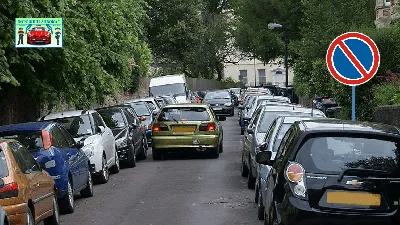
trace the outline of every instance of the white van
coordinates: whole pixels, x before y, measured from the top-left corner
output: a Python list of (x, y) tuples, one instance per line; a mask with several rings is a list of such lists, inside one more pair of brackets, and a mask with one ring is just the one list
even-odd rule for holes
[(189, 93), (186, 82), (185, 75), (181, 74), (183, 75), (168, 75), (160, 77), (153, 78), (150, 80), (149, 91), (149, 96), (151, 97), (164, 96), (174, 96), (178, 103), (190, 103)]

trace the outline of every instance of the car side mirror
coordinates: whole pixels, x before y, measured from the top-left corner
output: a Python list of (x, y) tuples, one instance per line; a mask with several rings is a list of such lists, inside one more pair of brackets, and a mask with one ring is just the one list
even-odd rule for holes
[(226, 116), (218, 116), (218, 120), (221, 121), (226, 121)]
[(84, 145), (84, 141), (81, 140), (75, 143), (77, 144), (76, 145), (75, 144), (76, 148), (81, 149)]
[(140, 121), (145, 121), (147, 118), (145, 116), (141, 116), (140, 119)]
[(272, 163), (271, 159), (272, 155), (272, 151), (262, 151), (256, 154), (256, 162), (264, 165), (270, 165), (270, 167)]
[(98, 126), (96, 131), (99, 133), (104, 133), (105, 131), (105, 127), (103, 126)]
[(261, 151), (267, 151), (267, 143), (262, 143), (262, 144), (258, 146), (258, 150)]

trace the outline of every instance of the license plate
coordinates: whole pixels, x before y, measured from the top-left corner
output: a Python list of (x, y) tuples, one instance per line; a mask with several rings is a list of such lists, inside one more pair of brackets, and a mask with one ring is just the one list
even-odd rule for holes
[(330, 191), (332, 192), (327, 192), (327, 203), (336, 204), (349, 205), (370, 206), (380, 206), (381, 204), (381, 195), (379, 194), (374, 194), (362, 192), (352, 192)]
[(222, 110), (222, 108), (213, 108), (213, 110)]
[(172, 131), (175, 132), (193, 132), (195, 131), (195, 127), (191, 126), (174, 126), (176, 127), (172, 127)]

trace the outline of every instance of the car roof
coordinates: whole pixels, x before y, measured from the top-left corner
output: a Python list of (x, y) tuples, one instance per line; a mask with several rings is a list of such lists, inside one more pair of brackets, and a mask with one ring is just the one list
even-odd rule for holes
[(300, 106), (292, 105), (265, 105), (263, 106), (262, 106), (264, 111), (279, 111), (298, 112), (309, 113), (313, 112), (313, 113), (321, 115), (325, 115), (323, 112), (317, 109), (305, 108)]
[(398, 128), (394, 126), (385, 124), (374, 123), (368, 122), (356, 122), (344, 120), (330, 119), (326, 119), (322, 120), (316, 120), (302, 121), (299, 123), (302, 130), (307, 131), (335, 131), (339, 132), (348, 131), (357, 131), (368, 132), (383, 133), (400, 134), (400, 132)]
[(51, 113), (43, 117), (42, 118), (42, 119), (47, 120), (55, 119), (59, 118), (72, 117), (79, 116), (96, 112), (95, 110), (73, 110), (69, 111), (59, 112)]
[(145, 98), (135, 99), (127, 101), (129, 104), (129, 102), (133, 102), (148, 101), (153, 101), (156, 99), (152, 97), (149, 97)]
[(43, 122), (32, 122), (15, 124), (0, 126), (0, 132), (21, 131), (40, 131), (45, 129), (51, 125), (56, 123), (54, 122), (45, 121)]
[(119, 109), (125, 107), (129, 107), (126, 105), (112, 105), (114, 106), (110, 106), (98, 108), (96, 110), (98, 111), (110, 109)]
[[(301, 115), (289, 116), (281, 116), (282, 120), (282, 123), (287, 124), (292, 124), (297, 121), (310, 120), (317, 120), (318, 117), (310, 117), (308, 113), (303, 115), (299, 114)], [(325, 119), (327, 118), (322, 118)]]
[(190, 103), (183, 103), (179, 104), (170, 104), (163, 107), (164, 109), (167, 108), (184, 108), (193, 107), (204, 108), (208, 108), (208, 104), (204, 104)]

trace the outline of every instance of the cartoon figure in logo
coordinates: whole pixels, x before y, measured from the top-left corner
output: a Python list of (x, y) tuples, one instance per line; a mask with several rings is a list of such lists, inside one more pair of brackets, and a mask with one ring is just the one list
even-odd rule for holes
[(39, 43), (47, 44), (51, 44), (51, 33), (44, 28), (46, 27), (40, 26), (34, 26), (27, 34), (28, 38), (27, 40), (28, 44)]
[(60, 28), (56, 28), (55, 30), (56, 32), (55, 33), (57, 41), (57, 45), (59, 45), (59, 39), (61, 35)]
[(18, 45), (22, 44), (23, 46), (23, 41), (24, 33), (23, 28), (19, 28), (18, 34), (19, 36), (18, 44), (16, 45)]

